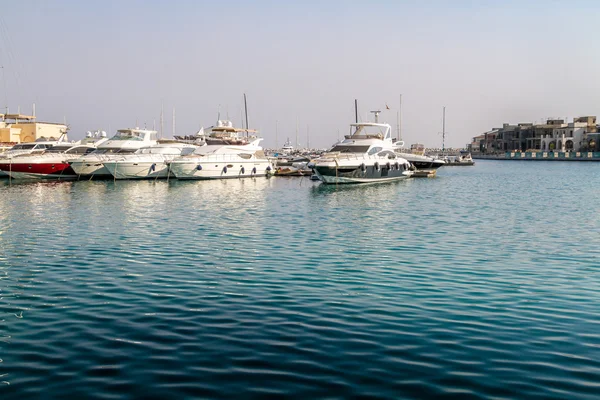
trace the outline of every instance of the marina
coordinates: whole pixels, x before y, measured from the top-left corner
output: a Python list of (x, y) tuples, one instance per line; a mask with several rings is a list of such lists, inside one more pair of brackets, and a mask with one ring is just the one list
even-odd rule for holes
[[(379, 395), (388, 398), (444, 397), (451, 393), (476, 393), (478, 397), (596, 398), (600, 364), (597, 311), (600, 295), (598, 223), (586, 207), (596, 199), (588, 187), (600, 185), (599, 164), (530, 164), (483, 160), (469, 168), (438, 168), (436, 180), (410, 179), (379, 185), (325, 185), (305, 179), (256, 178), (198, 181), (164, 180), (108, 180), (0, 182), (0, 246), (2, 306), (0, 388), (4, 399), (86, 397), (91, 393), (116, 395), (130, 389), (142, 397), (236, 397), (240, 392), (259, 397), (267, 393), (276, 396), (324, 397), (334, 391), (344, 397)], [(536, 203), (522, 195), (524, 188), (535, 195)], [(538, 202), (546, 205), (545, 212), (539, 212)]]
[(0, 13), (0, 400), (55, 399), (226, 399), (595, 400), (600, 398), (600, 220), (596, 207), (600, 177), (600, 141), (597, 26), (600, 4), (584, 0), (531, 5), (526, 2), (343, 2), (79, 1), (11, 1)]

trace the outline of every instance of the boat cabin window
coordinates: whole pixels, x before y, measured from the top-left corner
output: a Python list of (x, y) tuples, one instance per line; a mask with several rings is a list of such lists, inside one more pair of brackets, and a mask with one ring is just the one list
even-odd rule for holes
[(24, 150), (33, 149), (35, 146), (35, 144), (16, 144), (9, 150)]
[(47, 152), (52, 153), (57, 153), (68, 152), (66, 151), (72, 148), (72, 146), (70, 145), (60, 145), (58, 146), (54, 146), (47, 150)]
[(186, 147), (181, 149), (181, 153), (180, 154), (184, 156), (187, 155), (189, 155), (193, 153), (195, 149), (194, 147)]
[[(111, 138), (111, 140), (123, 140), (143, 141), (146, 134), (146, 132), (128, 131), (119, 131), (116, 135)], [(155, 132), (150, 134), (150, 139), (152, 140), (156, 140), (156, 136)]]
[(382, 149), (382, 147), (375, 146), (377, 147), (373, 147), (368, 151), (368, 155), (373, 155), (381, 151)]
[(369, 149), (368, 145), (364, 146), (358, 145), (336, 145), (329, 151), (331, 152), (352, 153), (363, 153), (363, 154)]
[(66, 151), (65, 152), (65, 153), (72, 154), (87, 154), (93, 152), (95, 149), (93, 147), (81, 146), (77, 146), (79, 147), (74, 147)]

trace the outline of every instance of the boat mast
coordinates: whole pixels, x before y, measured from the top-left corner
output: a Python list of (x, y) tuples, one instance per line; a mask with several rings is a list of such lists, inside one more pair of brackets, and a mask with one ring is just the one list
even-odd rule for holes
[(249, 133), (248, 132), (248, 126), (249, 128), (248, 119), (248, 115), (247, 106), (246, 95), (244, 92), (244, 106), (245, 110), (246, 128), (246, 137), (248, 138)]
[(307, 149), (311, 148), (310, 147), (309, 131), (309, 125), (307, 125)]
[(295, 146), (296, 148), (300, 147), (298, 145), (298, 119), (297, 117), (296, 126), (296, 130), (295, 134), (296, 132), (295, 142)]
[(164, 130), (164, 105), (161, 101), (161, 106), (160, 123), (160, 137), (162, 138)]
[(443, 140), (442, 147), (442, 153), (445, 149), (445, 111), (446, 107), (444, 105), (443, 110), (443, 125), (442, 136)]
[(358, 123), (358, 112), (357, 103), (357, 99), (355, 99), (355, 123)]
[(276, 119), (275, 124), (275, 140), (276, 144), (275, 148), (278, 149), (278, 122)]
[(400, 94), (399, 110), (397, 113), (397, 140), (400, 141), (402, 140), (401, 127), (401, 121), (402, 113), (401, 115), (402, 107), (402, 94)]
[(176, 124), (175, 115), (175, 107), (173, 107), (173, 111), (172, 126), (172, 134), (174, 137), (175, 133), (175, 122)]

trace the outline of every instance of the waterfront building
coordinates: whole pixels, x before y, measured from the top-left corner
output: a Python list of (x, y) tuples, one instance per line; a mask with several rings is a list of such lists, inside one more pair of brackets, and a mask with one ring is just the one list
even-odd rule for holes
[(0, 143), (14, 144), (19, 143), (33, 142), (39, 139), (51, 140), (57, 140), (63, 134), (67, 132), (68, 128), (66, 124), (43, 122), (37, 122), (35, 116), (26, 115), (20, 114), (0, 114)]

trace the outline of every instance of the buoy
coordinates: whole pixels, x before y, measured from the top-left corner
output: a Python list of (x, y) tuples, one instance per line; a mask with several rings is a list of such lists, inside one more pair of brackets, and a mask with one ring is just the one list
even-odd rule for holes
[(360, 168), (363, 173), (366, 172), (366, 165), (363, 163), (361, 163)]
[(374, 165), (375, 170), (379, 171), (380, 167), (379, 168), (379, 163), (377, 162), (375, 162)]
[(226, 174), (227, 172), (227, 166), (223, 167), (223, 168), (222, 172)]
[(257, 171), (256, 167), (254, 167), (251, 172), (251, 175), (254, 175), (258, 172)]
[(245, 169), (242, 165), (241, 170), (241, 174), (244, 174), (245, 173)]
[(200, 170), (198, 171), (202, 170), (202, 166), (201, 165), (197, 165), (196, 170)]

